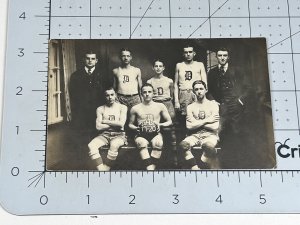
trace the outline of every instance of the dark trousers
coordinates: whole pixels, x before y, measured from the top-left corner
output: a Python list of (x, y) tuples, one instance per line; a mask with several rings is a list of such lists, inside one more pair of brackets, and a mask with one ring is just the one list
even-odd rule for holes
[(222, 149), (220, 153), (220, 157), (221, 167), (225, 169), (237, 169), (243, 167), (243, 162), (245, 154), (248, 136), (247, 134), (247, 130), (245, 130), (245, 122), (244, 107), (237, 101), (226, 101), (220, 105), (220, 145)]

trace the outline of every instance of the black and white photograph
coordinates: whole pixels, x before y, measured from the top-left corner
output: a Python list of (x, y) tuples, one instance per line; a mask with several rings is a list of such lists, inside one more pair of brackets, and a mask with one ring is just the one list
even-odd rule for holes
[(264, 38), (235, 38), (231, 39), (141, 39), (119, 40), (49, 40), (48, 96), (46, 160), (46, 169), (52, 171), (70, 170), (79, 171), (167, 170), (274, 169), (276, 165), (266, 42)]

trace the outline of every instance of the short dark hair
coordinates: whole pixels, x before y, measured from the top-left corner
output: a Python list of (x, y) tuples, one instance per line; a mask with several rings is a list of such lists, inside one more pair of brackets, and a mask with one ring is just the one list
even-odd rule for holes
[(216, 54), (218, 51), (227, 51), (229, 55), (229, 53), (230, 53), (228, 48), (224, 47), (221, 47), (217, 48)]
[(151, 87), (154, 92), (154, 86), (153, 88), (152, 84), (148, 83), (144, 83), (146, 84), (143, 84), (141, 88), (141, 93), (144, 87)]
[(158, 58), (154, 60), (153, 61), (152, 65), (154, 66), (156, 62), (160, 62), (164, 65), (162, 66), (165, 66), (163, 61), (159, 58)]
[(96, 54), (97, 55), (96, 51), (93, 50), (93, 49), (89, 49), (84, 52), (85, 55), (90, 54)]
[(110, 90), (114, 90), (115, 91), (113, 87), (111, 86), (109, 87), (105, 87), (103, 91), (104, 95), (105, 95), (106, 91)]
[(201, 80), (197, 80), (193, 82), (192, 87), (194, 91), (194, 89), (195, 85), (200, 84), (202, 84), (205, 88), (207, 91), (207, 86), (205, 82)]
[(195, 49), (195, 47), (189, 43), (185, 43), (182, 47), (182, 51), (184, 48), (193, 48), (194, 51)]
[(121, 48), (120, 51), (120, 56), (121, 56), (123, 51), (127, 51), (131, 53), (130, 54), (131, 56), (132, 52), (129, 48), (125, 47), (123, 48)]
[(96, 51), (92, 50), (93, 49), (89, 49), (84, 52), (84, 57), (88, 54), (95, 54), (97, 59), (97, 55)]

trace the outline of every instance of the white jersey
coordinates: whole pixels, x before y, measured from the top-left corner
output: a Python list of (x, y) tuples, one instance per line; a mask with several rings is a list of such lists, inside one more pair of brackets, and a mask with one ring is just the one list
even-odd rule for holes
[(199, 80), (204, 80), (201, 73), (201, 68), (204, 68), (204, 66), (202, 62), (193, 61), (191, 64), (187, 64), (184, 62), (179, 63), (177, 64), (178, 68), (178, 85), (180, 90), (192, 89), (192, 85), (194, 81)]
[[(197, 102), (195, 102), (187, 106), (187, 120), (192, 121), (199, 120), (203, 120), (209, 117), (212, 117), (216, 115), (219, 115), (219, 107), (218, 103), (214, 101), (206, 100), (204, 103), (200, 104)], [(212, 132), (217, 133), (218, 129), (213, 129), (209, 128), (210, 132)], [(201, 132), (206, 132), (207, 130), (205, 126), (201, 129)], [(217, 124), (219, 123), (218, 121)]]
[(139, 93), (138, 88), (138, 78), (141, 73), (139, 68), (132, 66), (128, 67), (130, 68), (121, 68), (121, 67), (114, 69), (114, 73), (117, 84), (117, 91), (119, 94), (130, 95), (137, 94)]
[(154, 93), (153, 100), (163, 100), (170, 99), (171, 97), (170, 86), (173, 85), (173, 80), (165, 76), (163, 76), (160, 78), (153, 77), (146, 82), (152, 85), (154, 89)]
[[(115, 102), (113, 106), (110, 107), (106, 105), (101, 106), (97, 108), (97, 118), (99, 114), (100, 115), (101, 115), (103, 120), (116, 121), (121, 121), (125, 118), (121, 118), (122, 115), (124, 115), (124, 111), (127, 112), (127, 108), (126, 106), (119, 103)], [(124, 127), (122, 127), (121, 130), (124, 130)]]

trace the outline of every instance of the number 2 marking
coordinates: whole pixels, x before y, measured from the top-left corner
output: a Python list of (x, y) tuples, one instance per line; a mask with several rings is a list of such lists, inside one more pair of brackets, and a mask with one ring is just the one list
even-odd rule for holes
[(135, 200), (135, 195), (129, 195), (129, 198), (132, 198), (130, 202), (128, 203), (131, 204), (137, 204), (133, 201)]
[(18, 90), (16, 94), (17, 95), (19, 96), (23, 94), (21, 93), (23, 89), (21, 86), (18, 86), (16, 89)]

